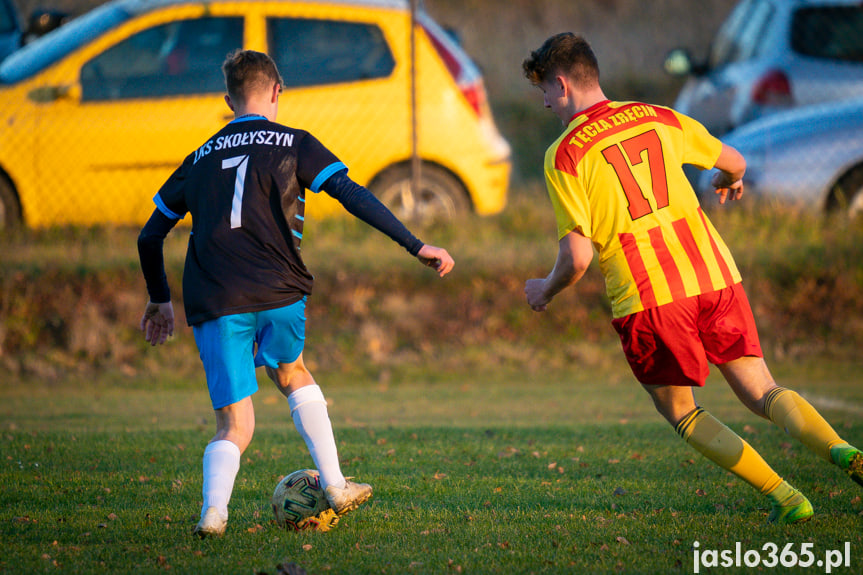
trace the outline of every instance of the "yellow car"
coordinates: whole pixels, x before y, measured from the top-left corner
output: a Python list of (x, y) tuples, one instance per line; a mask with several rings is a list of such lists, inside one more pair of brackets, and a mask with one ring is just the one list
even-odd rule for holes
[[(419, 10), (412, 43), (410, 4), (405, 0), (321, 0), (299, 1), (215, 0), (115, 0), (96, 8), (9, 56), (0, 66), (0, 218), (7, 229), (21, 224), (33, 228), (56, 225), (143, 224), (153, 209), (152, 196), (183, 158), (232, 118), (223, 98), (224, 86), (220, 65), (230, 51), (241, 47), (267, 52), (274, 58), (284, 78), (278, 122), (312, 132), (348, 165), (352, 179), (368, 187), (404, 221), (451, 217), (462, 210), (489, 215), (504, 209), (510, 173), (510, 149), (493, 122), (480, 72), (454, 41), (426, 14)], [(308, 207), (309, 217), (326, 215), (341, 208), (325, 194), (313, 194)], [(413, 186), (411, 165), (419, 165), (419, 186)], [(411, 45), (417, 58), (416, 73), (411, 74)]]

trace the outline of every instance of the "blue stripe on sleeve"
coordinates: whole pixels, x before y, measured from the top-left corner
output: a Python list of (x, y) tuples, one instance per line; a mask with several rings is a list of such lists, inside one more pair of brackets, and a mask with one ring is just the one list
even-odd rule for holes
[(161, 197), (157, 194), (153, 200), (157, 207), (166, 217), (177, 220), (180, 220), (184, 218), (185, 214), (181, 215), (177, 214), (168, 208), (165, 204)]
[(329, 165), (320, 172), (319, 173), (312, 183), (310, 190), (315, 193), (319, 192), (322, 185), (334, 174), (343, 170), (348, 170), (344, 163), (339, 161)]

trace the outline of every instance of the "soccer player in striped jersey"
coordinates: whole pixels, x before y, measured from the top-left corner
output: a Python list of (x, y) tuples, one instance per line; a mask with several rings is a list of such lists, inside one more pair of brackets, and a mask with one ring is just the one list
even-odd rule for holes
[(595, 247), (612, 306), (613, 322), (632, 370), (661, 413), (685, 441), (714, 462), (742, 478), (772, 501), (768, 522), (793, 523), (811, 518), (812, 504), (800, 492), (783, 480), (750, 445), (696, 403), (692, 387), (705, 385), (709, 363), (716, 365), (741, 401), (756, 414), (769, 419), (826, 460), (837, 465), (863, 486), (863, 453), (844, 441), (813, 407), (796, 392), (776, 385), (765, 363), (750, 307), (731, 253), (701, 208), (681, 165), (719, 169), (713, 180), (720, 203), (741, 198), (746, 161), (736, 150), (722, 143), (694, 120), (667, 107), (607, 100), (600, 86), (598, 62), (587, 41), (571, 33), (563, 33), (551, 37), (522, 64), (526, 78), (544, 92), (544, 105), (559, 117), (566, 129), (546, 151), (544, 168), (547, 187), (556, 216), (559, 247), (556, 263), (547, 278), (527, 280), (525, 290), (528, 304), (536, 311), (544, 311), (557, 293), (579, 281), (592, 261)]
[(306, 298), (311, 294), (313, 279), (301, 257), (306, 190), (323, 191), (339, 200), (349, 212), (381, 231), (443, 277), (455, 264), (446, 250), (425, 244), (415, 237), (366, 189), (348, 178), (346, 166), (310, 133), (275, 123), (282, 80), (273, 61), (264, 53), (240, 50), (228, 57), (223, 66), (227, 90), (226, 102), (236, 118), (187, 157), (153, 198), (157, 207), (139, 235), (138, 248), (149, 297), (140, 325), (147, 341), (153, 345), (164, 343), (174, 330), (174, 314), (163, 262), (163, 239), (188, 212), (193, 218), (183, 279), (184, 308), (203, 362), (216, 422), (216, 434), (205, 449), (203, 460), (203, 501), (201, 519), (193, 531), (201, 537), (222, 535), (226, 528), (229, 502), (242, 454), (251, 441), (255, 422), (251, 397), (258, 389), (255, 371), (261, 365), (287, 399), (294, 424), (309, 448), (331, 507), (340, 515), (351, 511), (371, 497), (371, 486), (347, 480), (342, 473), (325, 397), (303, 361)]

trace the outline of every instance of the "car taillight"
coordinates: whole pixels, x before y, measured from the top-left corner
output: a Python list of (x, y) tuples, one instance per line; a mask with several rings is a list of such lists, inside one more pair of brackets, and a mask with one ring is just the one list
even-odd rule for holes
[(470, 106), (478, 116), (482, 115), (484, 106), (486, 102), (486, 93), (481, 77), (470, 78), (459, 58), (438, 36), (434, 31), (423, 25), (422, 27), (442, 61)]
[(486, 94), (483, 82), (481, 80), (477, 80), (470, 84), (460, 87), (461, 90), (466, 99), (477, 115), (477, 116), (481, 116), (483, 112), (483, 108), (486, 104)]
[(752, 101), (760, 105), (787, 105), (792, 103), (791, 85), (787, 75), (783, 72), (778, 70), (771, 70), (761, 77), (755, 85), (752, 94)]

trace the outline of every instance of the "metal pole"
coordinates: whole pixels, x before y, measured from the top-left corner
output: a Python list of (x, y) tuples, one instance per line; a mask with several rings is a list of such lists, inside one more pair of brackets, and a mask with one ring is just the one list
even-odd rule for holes
[(418, 148), (417, 70), (416, 36), (417, 18), (420, 0), (411, 0), (410, 58), (411, 59), (410, 78), (411, 124), (411, 194), (412, 198), (411, 205), (415, 207), (420, 195), (421, 169), (421, 163)]

